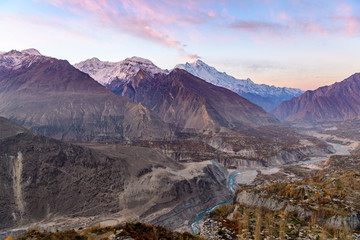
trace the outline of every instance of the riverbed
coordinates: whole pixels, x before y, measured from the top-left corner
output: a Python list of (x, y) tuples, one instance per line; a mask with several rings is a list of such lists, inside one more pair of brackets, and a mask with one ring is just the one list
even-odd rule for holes
[[(330, 156), (325, 156), (327, 157), (323, 157), (313, 158), (309, 160), (305, 161), (288, 164), (277, 166), (268, 167), (253, 169), (248, 169), (234, 172), (229, 175), (228, 180), (228, 187), (234, 195), (238, 186), (235, 181), (236, 177), (240, 175), (246, 175), (251, 177), (252, 178), (257, 175), (257, 171), (270, 171), (274, 169), (286, 166), (304, 165), (318, 162), (322, 162), (328, 160)], [(214, 210), (219, 206), (227, 204), (232, 203), (232, 200), (228, 200), (230, 201), (223, 202), (216, 205), (205, 211), (201, 212), (195, 220), (191, 225), (191, 228), (194, 234), (198, 234), (200, 231), (198, 224), (202, 220), (204, 216)], [(349, 152), (343, 148), (343, 146), (339, 144), (330, 144), (333, 145), (336, 150), (335, 154), (342, 155), (349, 155)], [(242, 180), (245, 182), (243, 178)]]

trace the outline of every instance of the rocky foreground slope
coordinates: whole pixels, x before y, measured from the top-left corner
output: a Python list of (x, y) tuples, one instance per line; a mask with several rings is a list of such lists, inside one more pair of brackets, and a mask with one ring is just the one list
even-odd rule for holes
[(122, 147), (118, 145), (99, 145), (79, 146), (34, 134), (3, 118), (0, 118), (0, 186), (0, 229), (5, 234), (14, 228), (24, 227), (25, 231), (31, 224), (45, 225), (54, 229), (65, 229), (88, 225), (103, 221), (110, 220), (120, 223), (131, 220), (141, 220), (147, 222), (152, 222), (166, 226), (172, 229), (189, 227), (189, 223), (196, 217), (197, 212), (211, 205), (229, 198), (231, 193), (226, 189), (227, 173), (225, 169), (211, 162), (205, 162), (201, 164), (180, 164), (166, 157), (157, 151), (139, 147)]
[(217, 236), (221, 239), (256, 238), (261, 239), (277, 238), (288, 239), (358, 239), (360, 226), (360, 206), (358, 200), (360, 196), (360, 177), (359, 166), (360, 158), (356, 155), (348, 156), (332, 156), (326, 162), (314, 163), (298, 166), (290, 166), (279, 168), (263, 169), (258, 171), (253, 179), (244, 184), (237, 190), (232, 204), (221, 206), (209, 214), (207, 218), (200, 223), (201, 233), (211, 239), (215, 239), (209, 236)]

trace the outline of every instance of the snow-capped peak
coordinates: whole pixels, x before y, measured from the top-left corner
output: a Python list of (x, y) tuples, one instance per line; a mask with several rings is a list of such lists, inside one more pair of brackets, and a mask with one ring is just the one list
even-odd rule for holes
[(224, 72), (220, 72), (213, 67), (208, 65), (201, 60), (197, 60), (193, 63), (179, 64), (174, 67), (183, 69), (196, 76), (206, 81), (219, 86), (224, 87), (236, 92), (242, 92), (260, 94), (258, 95), (265, 96), (271, 94), (283, 93), (284, 91), (293, 94), (300, 94), (303, 92), (299, 89), (287, 88), (282, 88), (268, 85), (264, 84), (256, 84), (250, 78), (244, 79), (237, 79), (229, 75)]
[(293, 97), (301, 95), (303, 91), (299, 89), (289, 88), (282, 88), (268, 85), (264, 84), (257, 84), (252, 81), (248, 78), (246, 80), (242, 79), (237, 79), (229, 75), (224, 72), (220, 72), (213, 67), (208, 65), (204, 62), (200, 60), (197, 60), (191, 63), (179, 64), (174, 67), (183, 69), (196, 76), (206, 81), (215, 85), (230, 89), (240, 95), (248, 98), (249, 94), (253, 96), (257, 94), (258, 98), (263, 100), (259, 101), (253, 101), (255, 102), (263, 107), (268, 110), (274, 106), (266, 106), (269, 104), (260, 104), (265, 99), (272, 99), (276, 98), (281, 100), (284, 99), (289, 99)]
[(19, 69), (23, 67), (28, 67), (32, 65), (35, 62), (44, 60), (49, 58), (40, 54), (40, 52), (35, 49), (27, 49), (22, 51), (12, 50), (11, 51), (0, 54), (0, 70), (3, 69), (7, 70), (11, 69), (14, 70)]
[(142, 69), (148, 72), (153, 75), (159, 73), (168, 73), (168, 71), (159, 68), (150, 61), (151, 60), (133, 56), (135, 57), (127, 58), (124, 61), (114, 62), (101, 61), (96, 58), (89, 59), (74, 65), (78, 69), (88, 74), (102, 85), (106, 85), (111, 84), (114, 80), (119, 81), (126, 83)]
[(33, 48), (29, 48), (29, 49), (22, 50), (21, 53), (26, 54), (38, 56), (42, 56), (42, 55), (38, 50)]
[(227, 88), (234, 91), (233, 86), (233, 85), (237, 85), (241, 86), (250, 84), (254, 84), (253, 83), (250, 79), (246, 80), (240, 80), (228, 75), (224, 72), (220, 72), (218, 71), (213, 67), (208, 65), (202, 61), (201, 60), (197, 60), (191, 63), (181, 64), (176, 65), (175, 68), (178, 68), (183, 69), (196, 76), (206, 81), (215, 85)]
[(140, 64), (144, 64), (155, 65), (149, 60), (144, 58), (133, 56), (134, 57), (127, 58), (123, 61), (126, 62), (132, 62)]

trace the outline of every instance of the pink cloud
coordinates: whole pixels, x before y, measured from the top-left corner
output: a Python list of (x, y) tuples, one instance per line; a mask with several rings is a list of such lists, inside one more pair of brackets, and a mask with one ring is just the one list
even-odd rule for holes
[(267, 30), (276, 31), (280, 30), (284, 27), (282, 25), (275, 23), (268, 22), (252, 21), (237, 20), (230, 25), (230, 28), (241, 30), (250, 31), (250, 32), (257, 31)]
[(303, 34), (312, 35), (322, 35), (324, 36), (328, 34), (329, 32), (329, 30), (325, 28), (322, 24), (314, 21), (300, 21), (302, 22), (295, 23), (300, 30)]
[(278, 15), (278, 19), (281, 20), (286, 21), (290, 19), (288, 15), (284, 12), (280, 12)]
[(176, 49), (185, 54), (184, 44), (179, 41), (176, 37), (176, 33), (172, 25), (182, 26), (203, 24), (213, 19), (220, 18), (220, 15), (214, 10), (201, 7), (200, 4), (212, 2), (212, 0), (195, 1), (191, 0), (176, 1), (168, 0), (160, 0), (156, 1), (148, 0), (60, 0), (39, 0), (47, 3), (73, 12), (81, 16), (87, 17), (91, 17), (96, 25), (102, 25), (116, 30), (125, 31), (130, 34), (140, 38), (153, 41)]
[(82, 15), (86, 14), (91, 16), (96, 24), (100, 23), (103, 25), (112, 27), (114, 29), (118, 29), (123, 30), (133, 35), (160, 43), (171, 47), (175, 47), (182, 51), (183, 49), (182, 44), (178, 41), (166, 34), (160, 29), (156, 28), (163, 19), (160, 18), (154, 19), (156, 12), (147, 6), (142, 4), (140, 0), (136, 0), (130, 1), (126, 0), (122, 0), (122, 4), (127, 8), (136, 9), (135, 14), (128, 14), (120, 13), (113, 7), (117, 4), (112, 0), (102, 0), (98, 1), (92, 0), (43, 0), (55, 6), (67, 9)]
[(354, 36), (357, 32), (358, 34), (359, 28), (359, 21), (354, 17), (347, 17), (346, 29), (347, 33), (351, 36)]
[(359, 18), (357, 18), (353, 12), (353, 8), (346, 2), (344, 2), (339, 5), (337, 10), (338, 16), (334, 16), (333, 19), (343, 25), (346, 32), (349, 36), (354, 36), (359, 33), (360, 29), (360, 22)]
[[(71, 11), (80, 16), (92, 19), (95, 26), (108, 27), (120, 32), (126, 32), (131, 35), (165, 45), (169, 47), (178, 49), (183, 55), (187, 54), (185, 50), (185, 44), (178, 39), (193, 39), (197, 32), (204, 32), (201, 27), (205, 27), (205, 34), (211, 33), (211, 38), (218, 38), (218, 35), (224, 33), (221, 28), (229, 28), (237, 32), (246, 32), (256, 39), (266, 42), (265, 38), (282, 42), (303, 35), (313, 35), (324, 36), (328, 35), (353, 36), (359, 33), (359, 19), (354, 16), (352, 7), (346, 1), (321, 8), (319, 1), (305, 3), (299, 0), (293, 0), (289, 1), (292, 6), (281, 10), (273, 15), (273, 6), (277, 5), (280, 1), (266, 0), (256, 0), (257, 6), (261, 3), (266, 5), (266, 12), (260, 17), (253, 19), (243, 19), (241, 14), (231, 13), (232, 8), (238, 7), (251, 11), (255, 1), (246, 0), (241, 1), (187, 0), (176, 1), (172, 0), (37, 0)], [(205, 39), (210, 37), (204, 35)]]
[(191, 54), (187, 55), (183, 57), (181, 57), (177, 59), (179, 63), (180, 62), (193, 62), (197, 60), (201, 59), (201, 57), (195, 54)]

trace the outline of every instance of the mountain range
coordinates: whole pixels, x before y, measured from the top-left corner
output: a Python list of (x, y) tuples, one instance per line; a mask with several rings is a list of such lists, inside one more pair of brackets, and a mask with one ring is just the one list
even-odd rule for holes
[(78, 70), (66, 61), (44, 56), (34, 49), (20, 52), (15, 50), (0, 55), (0, 114), (38, 133), (58, 139), (76, 141), (108, 141), (134, 139), (162, 139), (171, 137), (173, 133), (167, 124), (141, 104), (134, 104), (127, 98), (115, 95), (109, 90), (92, 79), (89, 75)]
[[(217, 132), (226, 129), (232, 129), (244, 126), (258, 126), (276, 124), (278, 121), (259, 107), (238, 95), (230, 90), (213, 85), (191, 74), (184, 70), (176, 68), (169, 73), (157, 68), (147, 60), (139, 61), (139, 58), (130, 58), (113, 65), (117, 69), (127, 69), (124, 80), (118, 75), (111, 81), (107, 81), (105, 85), (115, 93), (129, 98), (136, 103), (142, 103), (161, 117), (163, 121), (174, 125), (178, 128), (192, 129), (204, 131), (213, 131)], [(96, 60), (92, 59), (88, 62), (84, 62), (75, 66), (82, 70), (90, 73), (95, 77), (100, 76), (99, 72), (103, 71), (103, 68), (96, 68), (96, 66), (101, 66), (107, 63), (100, 63)], [(99, 82), (105, 82), (104, 78), (100, 78)], [(139, 71), (134, 75), (136, 69)], [(113, 68), (112, 72), (116, 72)], [(97, 65), (93, 64), (95, 61)]]
[[(304, 92), (299, 89), (287, 88), (283, 88), (261, 84), (257, 84), (251, 81), (250, 79), (244, 80), (237, 79), (222, 72), (217, 71), (215, 68), (208, 65), (200, 60), (198, 60), (193, 63), (189, 63), (176, 65), (174, 69), (178, 68), (183, 69), (195, 76), (196, 76), (214, 85), (226, 88), (237, 93), (241, 96), (262, 107), (268, 112), (277, 106), (283, 101), (300, 95)], [(160, 73), (168, 74), (169, 70), (163, 70), (155, 65), (149, 60), (137, 57), (132, 57), (119, 62), (103, 62), (96, 58), (94, 58), (75, 64), (74, 66), (82, 71), (87, 73), (100, 83), (114, 91), (116, 88), (128, 83), (130, 78), (136, 74), (140, 68), (153, 75)]]
[(300, 96), (284, 102), (271, 112), (279, 119), (283, 121), (294, 122), (312, 122), (316, 123), (327, 122), (336, 122), (358, 118), (360, 115), (360, 73), (356, 73), (344, 80), (328, 86), (321, 87), (313, 91), (307, 91)]
[(235, 78), (229, 75), (224, 72), (220, 72), (213, 67), (210, 66), (200, 60), (196, 60), (196, 61), (192, 63), (180, 64), (174, 67), (183, 69), (196, 76), (206, 81), (215, 85), (223, 87), (229, 89), (252, 102), (260, 106), (265, 110), (269, 112), (276, 107), (282, 102), (301, 95), (303, 91), (299, 89), (291, 88), (270, 86), (265, 84), (257, 84), (250, 80), (249, 78), (245, 80)]
[(94, 58), (73, 66), (67, 61), (45, 56), (33, 48), (21, 51), (14, 50), (0, 55), (0, 193), (0, 230), (23, 227), (37, 222), (51, 223), (57, 226), (76, 227), (113, 219), (119, 222), (139, 220), (163, 225), (174, 229), (183, 228), (188, 229), (199, 213), (221, 202), (228, 201), (232, 196), (227, 186), (229, 176), (224, 166), (234, 168), (273, 166), (298, 161), (316, 155), (320, 156), (333, 152), (333, 148), (320, 140), (303, 136), (283, 125), (273, 116), (262, 108), (229, 89), (212, 84), (182, 69), (176, 68), (170, 71), (160, 69), (149, 60), (133, 57), (117, 63), (102, 62)]
[(181, 128), (218, 131), (222, 128), (229, 129), (239, 128), (243, 126), (258, 126), (269, 125), (278, 123), (278, 121), (259, 107), (227, 89), (221, 88), (208, 83), (203, 80), (196, 77), (183, 70), (176, 69), (167, 74), (158, 74), (154, 76), (144, 71), (140, 71), (133, 79), (122, 88), (118, 88), (114, 92), (130, 98), (136, 103), (140, 102), (155, 112), (166, 122), (171, 123)]

